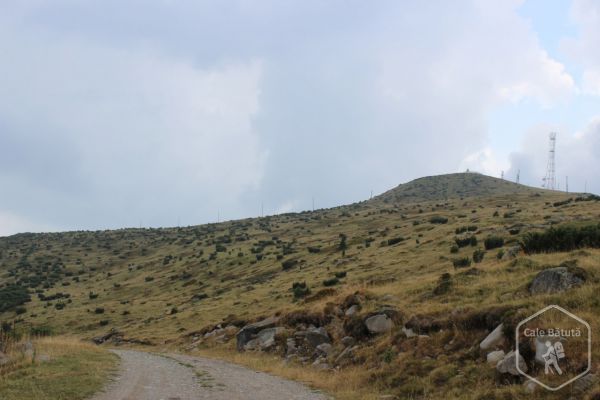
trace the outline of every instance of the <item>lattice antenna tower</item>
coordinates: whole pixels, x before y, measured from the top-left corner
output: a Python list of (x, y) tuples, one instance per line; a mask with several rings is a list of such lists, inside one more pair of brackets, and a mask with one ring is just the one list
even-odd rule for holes
[(549, 134), (549, 154), (547, 166), (546, 175), (543, 179), (543, 187), (547, 189), (554, 190), (556, 189), (555, 163), (555, 157), (556, 135), (555, 131)]

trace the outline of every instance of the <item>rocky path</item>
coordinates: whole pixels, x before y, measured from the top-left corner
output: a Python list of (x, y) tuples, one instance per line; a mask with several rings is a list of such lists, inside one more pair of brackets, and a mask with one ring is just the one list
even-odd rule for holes
[(117, 350), (113, 351), (121, 358), (121, 371), (112, 383), (108, 385), (104, 392), (98, 394), (90, 400), (196, 400), (200, 399), (223, 400), (277, 400), (281, 399), (300, 400), (324, 400), (329, 398), (299, 383), (287, 380), (219, 360), (172, 354), (161, 355), (127, 350)]

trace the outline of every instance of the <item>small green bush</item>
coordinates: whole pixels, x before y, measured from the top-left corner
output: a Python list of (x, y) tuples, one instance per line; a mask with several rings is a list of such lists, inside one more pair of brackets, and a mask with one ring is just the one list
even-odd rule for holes
[(485, 251), (482, 250), (482, 249), (478, 249), (474, 251), (473, 256), (473, 261), (476, 263), (481, 263), (485, 255)]
[(464, 257), (462, 258), (454, 259), (453, 262), (453, 266), (456, 268), (463, 268), (468, 267), (471, 265), (471, 261), (470, 258), (466, 257)]
[(430, 223), (435, 224), (445, 224), (448, 222), (448, 218), (440, 216), (434, 216), (429, 219), (429, 221)]
[(336, 277), (328, 279), (327, 279), (323, 281), (323, 286), (329, 287), (332, 286), (336, 285), (339, 283), (339, 279)]
[(484, 240), (484, 246), (486, 250), (489, 250), (502, 247), (504, 244), (504, 240), (502, 237), (494, 236), (490, 236)]

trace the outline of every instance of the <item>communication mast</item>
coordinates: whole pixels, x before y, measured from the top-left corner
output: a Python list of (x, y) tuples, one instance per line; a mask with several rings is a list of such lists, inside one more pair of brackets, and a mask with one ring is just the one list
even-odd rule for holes
[(520, 182), (520, 168), (517, 172), (516, 179), (516, 183), (519, 184)]
[(555, 131), (549, 134), (549, 157), (548, 159), (546, 175), (543, 179), (543, 183), (542, 187), (547, 188), (545, 189), (555, 190), (556, 186), (555, 167), (555, 155), (556, 135)]

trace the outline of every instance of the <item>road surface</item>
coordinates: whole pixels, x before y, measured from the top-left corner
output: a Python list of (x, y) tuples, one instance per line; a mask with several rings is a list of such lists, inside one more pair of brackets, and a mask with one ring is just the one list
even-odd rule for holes
[(161, 355), (128, 350), (113, 350), (121, 359), (120, 371), (113, 382), (109, 383), (103, 392), (97, 394), (90, 400), (198, 400), (202, 399), (221, 400), (324, 400), (328, 397), (301, 384), (264, 373), (254, 371), (244, 367), (218, 360), (172, 354)]

